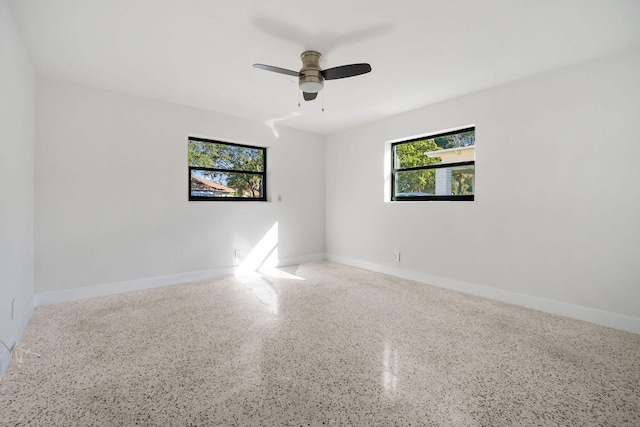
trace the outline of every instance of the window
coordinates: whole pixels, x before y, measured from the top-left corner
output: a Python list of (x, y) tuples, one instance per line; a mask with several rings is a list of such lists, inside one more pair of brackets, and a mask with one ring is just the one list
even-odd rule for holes
[(391, 191), (391, 200), (395, 201), (434, 200), (474, 200), (475, 178), (475, 127), (420, 138), (397, 142), (391, 145), (392, 168)]
[(198, 138), (190, 137), (188, 141), (189, 176), (189, 201), (266, 201), (266, 148), (222, 142)]

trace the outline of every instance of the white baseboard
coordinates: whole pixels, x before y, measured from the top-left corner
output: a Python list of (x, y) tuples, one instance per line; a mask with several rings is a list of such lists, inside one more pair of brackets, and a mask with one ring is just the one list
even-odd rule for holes
[[(233, 275), (239, 266), (230, 266), (221, 268), (170, 275), (134, 280), (101, 284), (91, 286), (53, 291), (36, 293), (36, 306), (40, 306), (45, 305), (114, 294), (178, 284), (224, 276)], [(308, 262), (320, 261), (325, 259), (324, 253), (281, 259), (278, 260), (277, 266), (280, 267)]]
[(299, 264), (306, 263), (322, 261), (326, 259), (325, 254), (323, 253), (312, 254), (308, 255), (289, 258), (279, 259), (276, 267), (281, 267)]
[(330, 261), (407, 279), (431, 285), (521, 306), (613, 328), (633, 333), (640, 334), (640, 318), (633, 317), (557, 301), (515, 293), (491, 287), (428, 274), (369, 262), (326, 253), (325, 258)]
[(227, 267), (221, 268), (184, 273), (141, 279), (108, 283), (83, 287), (44, 292), (40, 292), (36, 294), (36, 306), (39, 306), (88, 298), (110, 295), (132, 291), (154, 288), (223, 276), (231, 275), (235, 272), (235, 267)]
[[(35, 296), (30, 299), (30, 300), (24, 310), (20, 319), (20, 321), (11, 335), (6, 345), (11, 348), (20, 341), (27, 327), (36, 306)], [(0, 346), (0, 379), (2, 378), (12, 358), (10, 351), (3, 346)]]

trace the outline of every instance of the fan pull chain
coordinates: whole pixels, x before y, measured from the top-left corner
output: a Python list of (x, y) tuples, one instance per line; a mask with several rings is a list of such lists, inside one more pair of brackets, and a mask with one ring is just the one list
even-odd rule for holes
[(322, 91), (322, 112), (326, 111), (324, 109), (324, 91)]
[(298, 91), (298, 106), (299, 108), (301, 104), (300, 103), (300, 92), (302, 91), (298, 90), (297, 93)]

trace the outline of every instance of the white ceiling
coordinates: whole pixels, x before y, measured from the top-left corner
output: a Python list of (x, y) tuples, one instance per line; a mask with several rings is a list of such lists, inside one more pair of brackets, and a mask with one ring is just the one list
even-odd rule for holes
[[(38, 75), (231, 114), (323, 134), (328, 134), (554, 68), (640, 45), (640, 0), (326, 0), (318, 3), (290, 0), (11, 0), (10, 4)], [(310, 49), (323, 53), (323, 68), (368, 61), (374, 70), (366, 75), (325, 82), (323, 113), (322, 92), (316, 101), (298, 104), (297, 78), (255, 69), (251, 65), (258, 62), (299, 71), (301, 51)]]

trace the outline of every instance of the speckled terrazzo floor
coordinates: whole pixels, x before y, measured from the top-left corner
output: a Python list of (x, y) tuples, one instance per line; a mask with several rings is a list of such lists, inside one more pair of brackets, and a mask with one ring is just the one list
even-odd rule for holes
[(372, 426), (441, 426), (586, 425), (640, 426), (640, 336), (332, 263), (320, 262), (288, 268), (264, 277), (230, 277), (41, 307), (36, 310), (20, 345), (42, 356), (27, 355), (20, 367), (13, 361), (0, 385), (0, 425), (69, 426), (210, 426), (294, 426), (337, 425)]

